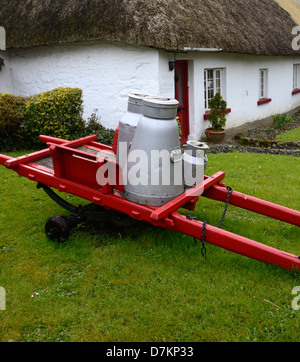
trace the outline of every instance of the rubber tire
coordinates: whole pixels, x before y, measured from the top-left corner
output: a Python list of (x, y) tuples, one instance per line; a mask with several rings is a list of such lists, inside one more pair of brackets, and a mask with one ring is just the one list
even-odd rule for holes
[(57, 216), (53, 216), (46, 222), (45, 227), (45, 232), (48, 238), (49, 238), (54, 241), (56, 240), (60, 243), (63, 243), (67, 241), (69, 237), (69, 228), (65, 219), (61, 217)]

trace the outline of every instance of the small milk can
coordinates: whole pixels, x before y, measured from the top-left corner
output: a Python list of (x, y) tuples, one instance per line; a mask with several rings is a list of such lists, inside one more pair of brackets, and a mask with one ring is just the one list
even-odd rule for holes
[(206, 169), (208, 159), (207, 158), (206, 151), (210, 148), (204, 143), (193, 141), (188, 141), (185, 147), (185, 151), (183, 155), (183, 168), (184, 180), (185, 188), (188, 189), (193, 187), (199, 184), (204, 181), (204, 177)]

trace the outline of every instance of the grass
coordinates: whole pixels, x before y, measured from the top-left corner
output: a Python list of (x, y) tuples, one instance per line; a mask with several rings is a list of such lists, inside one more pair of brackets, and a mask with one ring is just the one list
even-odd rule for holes
[(300, 141), (300, 128), (296, 128), (281, 134), (276, 137), (276, 141), (287, 142), (295, 142)]
[[(1, 166), (0, 176), (0, 285), (6, 289), (6, 311), (0, 311), (0, 341), (124, 341), (170, 342), (218, 341), (300, 341), (300, 311), (294, 311), (291, 306), (293, 298), (292, 289), (300, 284), (299, 273), (285, 271), (207, 244), (208, 261), (201, 258), (201, 245), (194, 245), (192, 238), (139, 223), (124, 221), (125, 226), (104, 227), (100, 232), (98, 226), (82, 226), (74, 232), (67, 244), (59, 245), (48, 240), (43, 229), (46, 220), (53, 215), (67, 215), (40, 190), (36, 190), (34, 183)], [(297, 190), (300, 171), (299, 159), (285, 156), (230, 153), (209, 156), (207, 174), (212, 174), (220, 170), (226, 172), (226, 183), (237, 190), (300, 210), (300, 202)], [(230, 206), (223, 227), (230, 231), (286, 251), (299, 255), (299, 228)], [(216, 226), (222, 215), (224, 204), (202, 198), (199, 202), (197, 208), (192, 214)], [(78, 204), (83, 202), (72, 195), (63, 195), (68, 201)]]

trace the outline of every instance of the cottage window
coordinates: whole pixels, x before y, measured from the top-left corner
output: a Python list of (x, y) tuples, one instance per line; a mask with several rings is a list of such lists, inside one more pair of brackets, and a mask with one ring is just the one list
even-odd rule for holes
[(225, 74), (225, 70), (223, 69), (205, 69), (204, 72), (204, 93), (205, 105), (205, 109), (209, 109), (209, 101), (214, 97), (216, 93), (220, 93), (225, 99), (224, 90), (224, 85), (225, 81), (224, 78)]
[[(209, 101), (219, 92), (224, 99), (226, 99), (226, 68), (219, 68), (217, 69), (204, 69), (204, 93), (205, 107), (204, 120), (208, 120), (210, 114), (209, 105)], [(231, 108), (226, 108), (226, 114), (231, 113)]]
[(268, 78), (267, 80), (268, 70), (266, 69), (260, 69), (260, 97), (258, 98), (262, 99), (267, 98), (267, 84)]
[(257, 104), (260, 105), (262, 105), (271, 102), (271, 98), (268, 98), (268, 69), (260, 69), (259, 72), (259, 100)]
[(300, 92), (300, 64), (294, 64), (293, 73), (293, 93), (291, 94), (295, 94)]
[(294, 72), (293, 89), (295, 90), (300, 88), (300, 64), (294, 64)]

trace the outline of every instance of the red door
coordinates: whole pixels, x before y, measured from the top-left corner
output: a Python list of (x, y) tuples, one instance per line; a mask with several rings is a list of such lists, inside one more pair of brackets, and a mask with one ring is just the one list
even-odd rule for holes
[(188, 61), (176, 61), (175, 66), (175, 98), (179, 101), (178, 112), (177, 117), (178, 115), (181, 125), (181, 143), (183, 144), (187, 142), (190, 130), (189, 127), (189, 100), (188, 77)]

